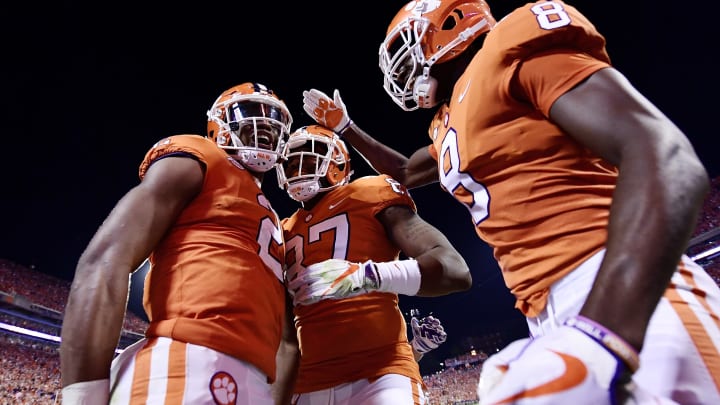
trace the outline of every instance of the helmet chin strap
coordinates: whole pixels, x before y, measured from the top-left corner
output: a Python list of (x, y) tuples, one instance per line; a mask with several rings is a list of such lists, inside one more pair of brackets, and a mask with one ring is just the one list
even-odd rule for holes
[(304, 202), (309, 200), (316, 196), (320, 187), (319, 181), (312, 179), (313, 180), (299, 181), (289, 185), (288, 190), (290, 196), (297, 201)]
[(422, 108), (431, 108), (435, 106), (439, 103), (436, 97), (437, 86), (438, 84), (436, 79), (430, 75), (430, 69), (433, 64), (448, 52), (452, 50), (458, 44), (467, 40), (471, 39), (473, 35), (488, 25), (487, 19), (483, 19), (476, 24), (462, 31), (456, 38), (427, 60), (424, 65), (422, 75), (417, 77), (413, 86), (413, 97), (418, 106)]
[(269, 171), (273, 168), (277, 160), (277, 153), (270, 151), (247, 149), (242, 149), (238, 151), (238, 155), (240, 158), (240, 162), (247, 168), (252, 171), (262, 173)]
[(437, 86), (438, 84), (436, 79), (430, 75), (430, 66), (426, 65), (423, 69), (423, 74), (416, 79), (413, 88), (413, 95), (416, 102), (420, 108), (431, 108), (438, 104), (436, 97)]

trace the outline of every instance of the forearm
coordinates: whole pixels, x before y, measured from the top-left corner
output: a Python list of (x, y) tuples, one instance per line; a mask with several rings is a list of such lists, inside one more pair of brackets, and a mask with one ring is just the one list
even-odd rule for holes
[(472, 282), (472, 278), (467, 264), (455, 249), (440, 247), (436, 247), (416, 257), (422, 274), (421, 283), (417, 296), (430, 297), (441, 296), (456, 292), (465, 291), (471, 288)]
[(277, 368), (276, 379), (272, 386), (273, 396), (276, 405), (285, 405), (290, 404), (293, 392), (296, 377), (299, 366), (299, 361), (300, 353), (296, 342), (294, 343), (286, 341), (282, 341), (279, 347), (276, 359)]
[(343, 133), (343, 137), (363, 158), (378, 174), (386, 174), (411, 189), (438, 182), (439, 177), (435, 160), (430, 155), (426, 147), (419, 148), (409, 157), (376, 140), (353, 123)]
[(619, 335), (637, 349), (641, 349), (647, 325), (675, 270), (691, 234), (709, 184), (707, 175), (687, 138), (662, 112), (636, 90), (622, 74), (613, 68), (600, 69), (583, 82), (557, 99), (550, 110), (550, 118), (566, 132), (596, 154), (617, 167), (618, 171), (608, 223), (605, 255), (590, 293), (580, 313), (603, 325)]
[(399, 152), (379, 142), (363, 130), (353, 122), (342, 134), (343, 139), (347, 140), (352, 146), (375, 171), (380, 174), (387, 174), (404, 184), (405, 170), (407, 168), (409, 159)]
[(286, 292), (285, 303), (285, 314), (283, 322), (282, 338), (276, 356), (276, 379), (271, 388), (274, 401), (276, 405), (289, 405), (294, 391), (295, 382), (299, 366), (300, 357), (299, 344), (294, 322), (294, 309), (292, 296)]
[[(707, 176), (703, 168), (692, 158), (684, 159), (681, 151), (680, 155), (664, 160), (664, 168), (645, 167), (647, 160), (637, 159), (621, 168), (611, 209), (605, 257), (592, 290), (582, 310), (581, 314), (602, 324), (621, 336), (637, 349), (641, 349), (647, 325), (675, 270), (694, 228), (708, 185)], [(633, 176), (635, 172), (643, 175)]]
[[(124, 276), (118, 275), (113, 278), (108, 274), (99, 270), (101, 266), (96, 266), (92, 272), (79, 270), (76, 274), (81, 275), (73, 283), (66, 307), (63, 322), (60, 351), (61, 369), (61, 383), (63, 387), (76, 382), (96, 380), (109, 378), (111, 362), (120, 337), (127, 304), (129, 288), (129, 272)], [(95, 288), (87, 288), (91, 281), (87, 277), (104, 279), (94, 283)]]

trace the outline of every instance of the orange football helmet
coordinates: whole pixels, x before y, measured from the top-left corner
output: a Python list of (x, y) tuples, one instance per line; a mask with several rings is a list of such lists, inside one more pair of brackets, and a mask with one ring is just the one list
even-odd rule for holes
[(208, 121), (207, 130), (207, 136), (250, 170), (257, 172), (265, 172), (274, 167), (280, 156), (281, 149), (289, 133), (292, 122), (292, 117), (284, 102), (277, 97), (274, 92), (261, 84), (247, 82), (233, 87), (225, 91), (220, 95), (207, 112)]
[(379, 48), (379, 64), (384, 76), (384, 88), (396, 104), (406, 111), (411, 111), (420, 108), (433, 108), (440, 100), (436, 100), (437, 80), (430, 75), (430, 69), (434, 64), (445, 62), (454, 58), (462, 52), (477, 38), (491, 29), (496, 23), (486, 2), (482, 0), (418, 0), (407, 3), (396, 15), (389, 26), (386, 37)]
[(349, 183), (352, 172), (350, 166), (350, 159), (347, 147), (340, 137), (331, 130), (318, 125), (310, 125), (298, 129), (291, 134), (282, 151), (283, 162), (277, 166), (278, 185), (287, 191), (290, 197), (297, 201), (303, 202), (315, 197), (318, 193), (328, 191), (345, 184)]

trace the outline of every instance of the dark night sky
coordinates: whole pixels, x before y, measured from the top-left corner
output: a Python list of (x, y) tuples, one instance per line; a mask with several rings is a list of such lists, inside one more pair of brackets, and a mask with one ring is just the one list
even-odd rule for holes
[[(384, 94), (376, 53), (388, 24), (404, 1), (339, 2), (335, 1), (277, 2), (224, 1), (204, 2), (130, 2), (85, 4), (76, 1), (48, 2), (43, 0), (4, 10), (0, 32), (3, 43), (2, 86), (2, 196), (0, 200), (0, 257), (70, 280), (80, 253), (118, 199), (138, 182), (137, 167), (147, 149), (160, 138), (179, 133), (205, 133), (205, 112), (221, 91), (240, 82), (255, 81), (268, 85), (287, 103), (295, 118), (293, 128), (314, 123), (302, 110), (302, 90), (314, 87), (329, 92), (338, 87), (353, 119), (370, 133), (407, 154), (424, 144), (431, 111), (403, 112)], [(630, 7), (616, 3), (569, 1), (583, 10), (608, 40), (608, 49), (615, 66), (687, 133), (713, 177), (720, 175), (711, 119), (717, 114), (717, 102), (711, 98), (718, 91), (713, 52), (717, 47), (714, 3), (703, 3), (703, 9), (664, 0)], [(433, 299), (402, 298), (403, 310), (415, 307), (441, 318), (451, 338), (427, 363), (467, 346), (462, 337), (512, 328), (524, 324), (503, 284), (488, 248), (476, 238), (467, 212), (436, 186), (412, 190), (421, 215), (448, 235), (471, 265), (475, 285), (471, 291)], [(291, 213), (296, 204), (276, 187), (274, 172), (266, 176), (265, 189), (281, 217)], [(524, 1), (489, 1), (498, 19)], [(372, 172), (353, 151), (355, 178)]]

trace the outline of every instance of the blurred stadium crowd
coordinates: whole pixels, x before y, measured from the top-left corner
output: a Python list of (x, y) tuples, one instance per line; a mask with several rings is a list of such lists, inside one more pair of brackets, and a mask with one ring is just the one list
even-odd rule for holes
[[(63, 310), (70, 286), (69, 282), (4, 259), (0, 258), (0, 405), (42, 405), (60, 404), (60, 370), (58, 349)], [(479, 350), (469, 348), (467, 352), (445, 360), (443, 370), (423, 377), (427, 386), (431, 405), (468, 405), (476, 403), (476, 387), (483, 361), (487, 358), (487, 354)], [(720, 285), (720, 176), (712, 181), (712, 189), (705, 202), (704, 208), (686, 253), (704, 267)], [(143, 336), (147, 323), (128, 310), (126, 315), (123, 333), (118, 348), (119, 352)]]

